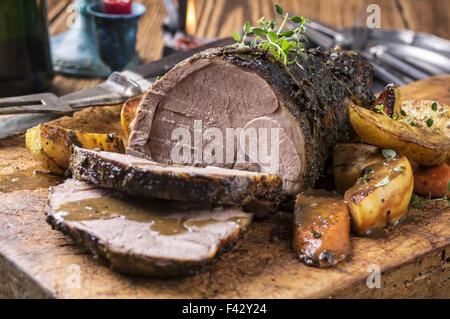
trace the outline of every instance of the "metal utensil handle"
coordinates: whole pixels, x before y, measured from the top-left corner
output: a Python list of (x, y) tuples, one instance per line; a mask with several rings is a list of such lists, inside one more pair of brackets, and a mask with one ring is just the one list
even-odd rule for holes
[(67, 102), (74, 109), (78, 109), (90, 106), (112, 105), (122, 103), (127, 99), (142, 94), (142, 89), (135, 81), (127, 77), (125, 74), (117, 72), (113, 72), (108, 78), (106, 82), (89, 89), (66, 95), (60, 99)]
[(310, 28), (306, 28), (305, 34), (309, 41), (311, 41), (323, 47), (328, 48), (332, 47), (335, 41), (334, 38), (332, 38), (320, 32)]
[(408, 75), (416, 80), (420, 80), (429, 77), (429, 74), (428, 74), (413, 66), (393, 56), (386, 52), (382, 52), (378, 54), (376, 54), (376, 56), (380, 61), (389, 66)]
[(55, 94), (51, 93), (41, 93), (39, 94), (35, 94), (20, 96), (4, 98), (0, 98), (0, 115), (16, 114), (31, 113), (49, 113), (66, 115), (70, 115), (73, 111), (73, 110), (68, 103), (61, 102)]
[(364, 51), (360, 53), (362, 54), (361, 55), (372, 64), (373, 64), (375, 72), (375, 76), (377, 77), (386, 83), (394, 82), (398, 85), (401, 86), (411, 82), (409, 79), (405, 78), (400, 78), (400, 77), (393, 74), (392, 72), (387, 70), (384, 66), (382, 66), (380, 62), (376, 60), (370, 52)]

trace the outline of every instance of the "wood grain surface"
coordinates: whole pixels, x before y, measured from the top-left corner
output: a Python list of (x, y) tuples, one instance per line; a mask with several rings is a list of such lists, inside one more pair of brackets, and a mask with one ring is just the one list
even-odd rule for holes
[[(450, 40), (450, 1), (445, 0), (314, 0), (195, 0), (197, 23), (195, 36), (209, 38), (231, 36), (234, 30), (240, 30), (245, 21), (250, 20), (254, 25), (261, 16), (270, 17), (275, 17), (274, 3), (280, 3), (286, 11), (292, 14), (303, 15), (337, 27), (350, 26), (360, 10), (364, 11), (368, 4), (375, 3), (381, 7), (381, 27), (388, 29), (410, 29), (416, 31), (428, 32)], [(144, 63), (153, 61), (160, 58), (163, 46), (161, 26), (163, 20), (167, 15), (162, 0), (134, 0), (146, 4), (147, 11), (140, 21), (137, 39), (137, 48)], [(65, 0), (47, 0), (49, 9), (50, 31), (53, 36), (67, 30), (67, 22), (73, 13), (72, 9), (67, 7), (71, 1)], [(95, 79), (78, 79), (57, 75), (53, 82), (52, 91), (61, 95), (92, 86), (101, 80)]]
[[(119, 274), (100, 264), (69, 238), (54, 230), (46, 223), (43, 211), (48, 194), (44, 179), (30, 187), (16, 188), (0, 194), (0, 297), (101, 298), (282, 298), (368, 297), (373, 298), (430, 297), (450, 298), (450, 207), (444, 202), (427, 203), (424, 209), (411, 208), (407, 217), (400, 225), (388, 227), (385, 237), (375, 238), (352, 237), (353, 254), (349, 260), (331, 269), (320, 269), (306, 266), (299, 262), (291, 248), (289, 240), (274, 240), (274, 236), (279, 230), (280, 221), (277, 215), (270, 219), (253, 223), (245, 235), (230, 252), (222, 255), (217, 261), (198, 274), (190, 277), (166, 280), (146, 278)], [(64, 126), (88, 131), (121, 133), (119, 118), (120, 106), (89, 108), (75, 114), (73, 118), (65, 117), (55, 122)], [(0, 141), (0, 176), (12, 179), (29, 170), (43, 170), (32, 159), (25, 147), (23, 134)], [(450, 104), (450, 75), (444, 75), (417, 82), (401, 88), (403, 99), (426, 98)], [(371, 264), (381, 268), (381, 288), (370, 289), (366, 284)], [(77, 270), (80, 276), (80, 287), (73, 286)]]

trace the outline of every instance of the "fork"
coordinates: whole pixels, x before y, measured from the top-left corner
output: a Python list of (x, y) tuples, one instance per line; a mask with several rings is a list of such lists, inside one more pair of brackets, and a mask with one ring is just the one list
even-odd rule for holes
[(59, 97), (52, 93), (44, 93), (21, 96), (4, 98), (0, 98), (0, 115), (13, 114), (36, 113), (46, 113), (58, 115), (72, 115), (73, 112), (81, 108), (89, 106), (109, 105), (121, 103), (128, 98), (136, 96), (142, 93), (142, 89), (140, 85), (130, 78), (126, 72), (113, 72), (105, 82), (90, 89)]

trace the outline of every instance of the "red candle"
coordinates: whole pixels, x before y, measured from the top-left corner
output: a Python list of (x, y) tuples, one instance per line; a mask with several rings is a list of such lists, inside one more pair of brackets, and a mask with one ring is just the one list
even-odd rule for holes
[(132, 0), (103, 0), (104, 8), (104, 13), (107, 14), (129, 14), (133, 11), (131, 10), (132, 4)]

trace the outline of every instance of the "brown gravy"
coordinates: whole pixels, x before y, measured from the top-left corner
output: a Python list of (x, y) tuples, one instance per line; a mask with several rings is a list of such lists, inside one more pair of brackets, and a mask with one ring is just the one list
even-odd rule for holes
[[(149, 224), (150, 229), (162, 235), (177, 235), (187, 232), (191, 228), (201, 228), (214, 223), (219, 223), (224, 221), (211, 219), (187, 220), (183, 214), (179, 214), (173, 215), (179, 211), (168, 206), (172, 204), (165, 201), (157, 200), (147, 201), (134, 198), (121, 199), (112, 197), (105, 197), (101, 198), (93, 198), (69, 202), (63, 204), (57, 210), (58, 216), (68, 221), (79, 221), (114, 218), (120, 218)], [(239, 218), (234, 217), (225, 221), (239, 224), (240, 224), (245, 217)]]
[(35, 171), (33, 170), (17, 170), (17, 172), (10, 174), (0, 174), (0, 193), (7, 193), (20, 190), (32, 190), (40, 188), (46, 188), (60, 184), (64, 179), (63, 177), (49, 174), (49, 173)]

